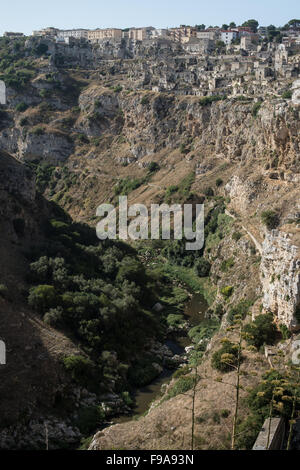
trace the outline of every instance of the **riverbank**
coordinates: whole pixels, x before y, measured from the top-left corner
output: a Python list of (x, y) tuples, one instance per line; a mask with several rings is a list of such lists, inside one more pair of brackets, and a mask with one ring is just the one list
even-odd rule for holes
[[(177, 358), (178, 362), (178, 367), (174, 368), (164, 367), (160, 375), (149, 384), (136, 390), (134, 394), (133, 415), (119, 416), (112, 419), (111, 424), (127, 422), (133, 419), (137, 419), (147, 413), (152, 403), (161, 397), (164, 386), (168, 385), (174, 373), (180, 369), (183, 365), (188, 363), (189, 359), (189, 354), (194, 350), (194, 346), (192, 340), (188, 335), (192, 328), (199, 326), (205, 319), (205, 313), (209, 305), (202, 294), (198, 293), (192, 295), (186, 303), (184, 310), (184, 317), (186, 328), (173, 331), (168, 335), (164, 344), (173, 354), (173, 358)], [(182, 361), (178, 360), (181, 356)]]

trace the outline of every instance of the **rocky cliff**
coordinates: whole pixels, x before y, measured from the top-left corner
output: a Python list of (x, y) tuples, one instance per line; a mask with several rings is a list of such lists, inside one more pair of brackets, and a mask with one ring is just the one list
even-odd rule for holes
[[(59, 362), (65, 352), (78, 354), (81, 350), (64, 335), (48, 327), (25, 306), (24, 291), (28, 286), (25, 281), (28, 264), (24, 252), (44, 236), (42, 229), (52, 214), (46, 199), (55, 200), (78, 221), (86, 221), (94, 227), (96, 207), (103, 202), (116, 202), (117, 194), (127, 194), (131, 202), (150, 204), (181, 198), (179, 202), (205, 200), (207, 212), (221, 201), (225, 206), (217, 229), (208, 239), (204, 254), (211, 264), (210, 281), (213, 292), (212, 309), (222, 303), (224, 316), (221, 331), (210, 344), (200, 371), (206, 381), (197, 390), (199, 448), (223, 447), (222, 425), (227, 426), (232, 407), (232, 395), (225, 383), (217, 389), (218, 374), (210, 368), (211, 353), (215, 352), (224, 335), (230, 310), (242, 301), (251, 301), (252, 319), (258, 314), (272, 312), (278, 326), (284, 325), (294, 333), (299, 327), (300, 279), (299, 268), (299, 209), (300, 155), (299, 110), (297, 66), (289, 77), (278, 74), (261, 81), (256, 77), (253, 58), (239, 60), (235, 57), (200, 57), (184, 53), (181, 47), (166, 40), (148, 43), (110, 42), (92, 46), (75, 42), (69, 46), (32, 38), (26, 42), (23, 60), (31, 58), (26, 78), (16, 84), (16, 77), (7, 76), (6, 96), (7, 104), (0, 112), (0, 143), (1, 253), (2, 267), (0, 279), (17, 296), (13, 301), (0, 297), (1, 314), (5, 325), (3, 332), (9, 339), (8, 350), (17, 351), (14, 363), (1, 385), (3, 394), (11, 393), (11, 403), (5, 406), (5, 429), (0, 437), (3, 448), (13, 446), (11, 439), (12, 429), (16, 431), (20, 447), (44, 442), (44, 427), (38, 420), (39, 413), (43, 422), (48, 419), (44, 411), (55, 402), (58, 408), (62, 395), (78, 405), (84, 400), (98, 406), (101, 402), (84, 390), (65, 390), (70, 384)], [(116, 447), (129, 448), (187, 448), (190, 444), (190, 414), (182, 411), (192, 403), (190, 395), (163, 402), (140, 421), (108, 428), (95, 437), (91, 447), (97, 449)], [(259, 353), (247, 352), (244, 367), (248, 387), (256, 383), (269, 364)], [(52, 416), (52, 421), (48, 422), (50, 436), (76, 443), (81, 434), (69, 422)], [(221, 423), (213, 420), (212, 402), (229, 412)], [(26, 441), (20, 438), (29, 420), (33, 437)], [(215, 441), (200, 430), (205, 419), (210, 433), (217, 436)], [(19, 418), (23, 407), (26, 415), (19, 428), (10, 428)], [(47, 56), (37, 55), (41, 42), (47, 46)], [(277, 220), (275, 226), (266, 222), (267, 216)], [(34, 339), (29, 346), (22, 331)], [(13, 388), (14, 381), (31, 385)], [(224, 297), (224, 288), (230, 290), (231, 298)], [(35, 186), (32, 171), (37, 175), (38, 192)], [(234, 376), (231, 372), (229, 386), (233, 384)], [(263, 53), (259, 60), (267, 60)]]

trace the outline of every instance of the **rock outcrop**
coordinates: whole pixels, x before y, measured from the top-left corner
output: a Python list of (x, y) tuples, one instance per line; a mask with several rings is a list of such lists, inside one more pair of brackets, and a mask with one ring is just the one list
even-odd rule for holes
[(263, 301), (263, 305), (265, 309), (275, 314), (278, 322), (285, 325), (290, 329), (294, 329), (299, 328), (299, 321), (295, 315), (300, 306), (300, 272), (299, 233), (290, 233), (279, 230), (266, 231), (264, 242), (262, 246), (261, 273), (261, 280), (264, 294)]

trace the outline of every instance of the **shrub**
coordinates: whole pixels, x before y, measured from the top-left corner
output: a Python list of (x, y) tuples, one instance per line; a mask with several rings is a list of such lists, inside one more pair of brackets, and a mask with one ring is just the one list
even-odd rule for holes
[(285, 99), (291, 99), (292, 97), (292, 92), (291, 90), (287, 90), (282, 94), (282, 98)]
[(180, 394), (184, 394), (192, 388), (194, 384), (195, 378), (190, 376), (181, 376), (168, 392), (166, 398), (167, 399), (168, 399), (172, 398)]
[(252, 448), (259, 433), (264, 422), (264, 418), (258, 414), (252, 414), (239, 423), (237, 429), (237, 434), (236, 447), (241, 450), (244, 449), (252, 449)]
[(99, 428), (105, 417), (105, 413), (101, 406), (90, 406), (92, 407), (81, 408), (78, 412), (78, 416), (75, 422), (76, 425), (79, 429), (82, 434), (87, 435), (91, 434), (98, 428)]
[(216, 186), (219, 187), (223, 184), (223, 180), (221, 178), (217, 178), (216, 181)]
[(226, 286), (221, 289), (221, 293), (225, 298), (229, 298), (232, 295), (234, 288), (233, 286)]
[(292, 334), (291, 332), (285, 324), (280, 324), (280, 329), (282, 336), (283, 339), (286, 340), (290, 338)]
[(123, 89), (122, 86), (118, 85), (115, 87), (114, 87), (113, 91), (116, 93), (120, 93), (122, 90)]
[(139, 179), (137, 178), (133, 179), (128, 177), (128, 178), (123, 179), (119, 180), (118, 184), (115, 186), (114, 191), (116, 196), (123, 195), (127, 195), (131, 192), (140, 187), (143, 183), (143, 179)]
[(244, 330), (246, 339), (248, 344), (252, 345), (258, 348), (265, 344), (273, 344), (276, 338), (277, 331), (276, 327), (273, 322), (273, 316), (270, 312), (270, 314), (262, 314), (257, 316), (255, 320), (251, 323), (246, 325)]
[(215, 308), (214, 313), (215, 316), (220, 319), (224, 314), (224, 310), (222, 305), (219, 303), (218, 303)]
[[(250, 415), (238, 425), (237, 433), (238, 437), (236, 446), (240, 449), (251, 449), (263, 424), (265, 419), (270, 416), (270, 404), (273, 399), (273, 416), (282, 416), (285, 418), (290, 418), (292, 412), (293, 400), (293, 396), (295, 392), (299, 394), (299, 384), (295, 390), (294, 385), (290, 384), (290, 378), (273, 369), (266, 373), (258, 385), (251, 389), (246, 399), (246, 403), (251, 411)], [(296, 402), (296, 410), (299, 409), (299, 403)]]
[(149, 96), (146, 95), (142, 97), (141, 102), (142, 105), (146, 105), (149, 104)]
[(123, 391), (121, 395), (123, 400), (126, 405), (130, 407), (131, 406), (135, 403), (134, 402), (131, 397), (128, 391)]
[(120, 282), (124, 281), (126, 279), (129, 281), (135, 282), (137, 284), (141, 283), (144, 279), (145, 277), (145, 273), (143, 265), (138, 261), (133, 259), (130, 257), (124, 257), (124, 258), (118, 272), (117, 277), (116, 279)]
[(237, 364), (238, 356), (238, 346), (234, 344), (228, 340), (225, 340), (221, 348), (213, 354), (211, 362), (212, 367), (222, 372), (227, 372), (232, 371)]
[(43, 319), (45, 323), (53, 327), (58, 327), (62, 325), (63, 321), (63, 311), (62, 307), (58, 307), (56, 308), (50, 309), (49, 312), (48, 312), (45, 314)]
[(232, 234), (232, 239), (235, 241), (241, 240), (240, 239), (242, 236), (243, 235), (239, 232), (237, 231)]
[(149, 166), (148, 167), (148, 171), (151, 173), (158, 171), (160, 168), (158, 163), (154, 162), (150, 162)]
[(36, 55), (41, 56), (47, 53), (48, 49), (48, 45), (44, 43), (40, 43), (39, 45), (35, 47), (34, 52)]
[(42, 98), (46, 98), (51, 96), (51, 91), (48, 89), (43, 89), (39, 91), (39, 96)]
[(173, 327), (179, 327), (184, 322), (184, 318), (183, 315), (177, 314), (169, 314), (167, 318), (167, 322), (168, 326)]
[(29, 122), (27, 118), (21, 118), (19, 122), (20, 126), (24, 127), (24, 126), (29, 124)]
[(17, 104), (15, 108), (17, 112), (23, 112), (27, 110), (28, 109), (28, 105), (24, 102), (21, 102)]
[(219, 321), (215, 320), (211, 319), (213, 320), (206, 320), (201, 322), (201, 324), (194, 327), (190, 329), (188, 333), (188, 337), (196, 344), (199, 345), (200, 341), (204, 347), (200, 349), (202, 349), (206, 347), (207, 341), (202, 341), (205, 340), (209, 340), (218, 329), (219, 327)]
[(87, 136), (83, 134), (78, 134), (77, 136), (77, 140), (82, 144), (88, 144), (89, 142), (89, 140)]
[(221, 410), (220, 414), (222, 418), (226, 418), (230, 416), (230, 410), (226, 409), (222, 409), (224, 410)]
[(227, 321), (231, 324), (233, 323), (236, 316), (244, 320), (249, 311), (249, 308), (253, 305), (253, 301), (249, 300), (242, 300), (236, 305), (231, 308), (228, 313), (227, 317)]
[(180, 149), (180, 153), (185, 155), (189, 153), (190, 152), (190, 148), (186, 143), (182, 143), (180, 146), (179, 151)]
[(159, 374), (157, 368), (153, 364), (151, 360), (144, 360), (137, 363), (129, 369), (128, 374), (128, 379), (131, 384), (136, 387), (142, 387), (147, 385), (153, 381)]
[[(226, 99), (226, 96), (216, 95), (212, 95), (214, 96), (207, 96), (200, 98), (199, 103), (202, 106), (206, 106), (216, 101), (218, 101)], [(225, 47), (225, 44), (224, 45)]]
[(7, 286), (4, 284), (0, 284), (0, 296), (4, 298), (7, 298), (8, 290)]
[(253, 105), (252, 110), (252, 115), (255, 119), (256, 118), (260, 109), (262, 105), (262, 101), (258, 101)]
[(57, 300), (57, 295), (55, 289), (52, 285), (39, 285), (39, 286), (31, 288), (29, 293), (28, 302), (30, 306), (40, 313), (44, 313), (52, 307), (56, 306)]
[(222, 272), (226, 272), (235, 265), (234, 260), (231, 256), (231, 258), (222, 261), (220, 268)]
[(195, 262), (195, 266), (194, 267), (196, 272), (199, 277), (206, 277), (209, 275), (211, 267), (211, 264), (207, 260), (202, 257), (200, 259)]
[(275, 229), (279, 224), (279, 218), (278, 214), (275, 211), (269, 210), (262, 212), (261, 216), (261, 220), (262, 222), (267, 228), (269, 230)]
[(39, 126), (38, 126), (34, 128), (33, 128), (31, 132), (33, 135), (40, 136), (44, 134), (45, 134), (45, 129), (43, 127)]
[(205, 189), (204, 192), (205, 196), (210, 197), (214, 196), (214, 192), (212, 188), (210, 187), (209, 187)]
[(187, 365), (184, 366), (179, 368), (173, 373), (172, 377), (174, 378), (178, 378), (183, 376), (191, 372), (191, 368)]
[(94, 366), (93, 362), (89, 359), (80, 355), (64, 357), (63, 362), (66, 370), (70, 373), (73, 380), (78, 383), (82, 384), (86, 383), (90, 376), (93, 371)]

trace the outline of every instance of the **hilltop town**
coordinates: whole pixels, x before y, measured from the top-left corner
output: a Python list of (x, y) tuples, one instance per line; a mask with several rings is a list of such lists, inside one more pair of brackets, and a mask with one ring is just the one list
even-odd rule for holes
[[(285, 82), (298, 77), (300, 70), (300, 23), (296, 20), (292, 20), (282, 28), (259, 26), (257, 21), (249, 20), (241, 26), (237, 26), (233, 23), (222, 27), (188, 26), (166, 29), (156, 29), (152, 27), (120, 29), (115, 28), (90, 30), (83, 29), (61, 30), (51, 27), (38, 31), (34, 31), (31, 37), (27, 37), (25, 46), (28, 50), (33, 49), (40, 50), (45, 57), (50, 56), (50, 71), (55, 71), (55, 66), (76, 67), (91, 69), (110, 67), (110, 61), (114, 60), (115, 73), (121, 72), (129, 77), (133, 89), (141, 88), (159, 92), (171, 92), (182, 95), (208, 96), (217, 94), (224, 96), (254, 95), (259, 92), (262, 96), (271, 91), (280, 94)], [(4, 37), (14, 41), (23, 37), (22, 33), (5, 32)], [(299, 101), (298, 93), (293, 99)]]

